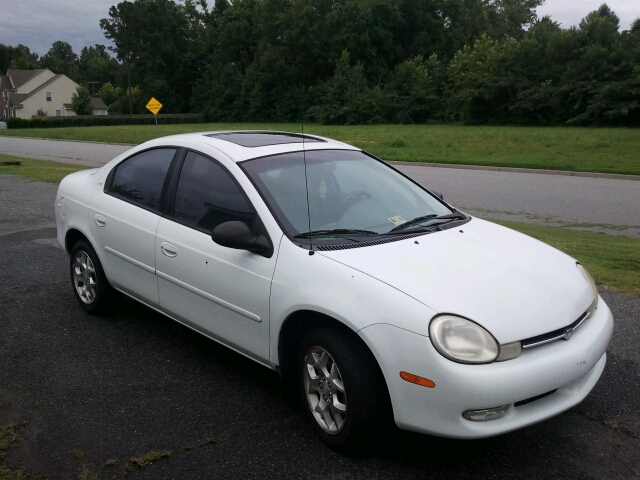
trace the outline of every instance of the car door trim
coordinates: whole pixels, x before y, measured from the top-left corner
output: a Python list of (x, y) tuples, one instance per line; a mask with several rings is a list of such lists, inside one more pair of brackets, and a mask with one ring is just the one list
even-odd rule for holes
[(105, 251), (134, 265), (152, 274), (156, 274), (156, 270), (154, 268), (147, 265), (124, 254), (117, 251), (110, 247), (105, 246)]
[(261, 322), (261, 318), (257, 315), (232, 304), (216, 297), (190, 285), (166, 274), (159, 271), (155, 271), (157, 276), (172, 283), (200, 296), (219, 305), (229, 309), (254, 321)]

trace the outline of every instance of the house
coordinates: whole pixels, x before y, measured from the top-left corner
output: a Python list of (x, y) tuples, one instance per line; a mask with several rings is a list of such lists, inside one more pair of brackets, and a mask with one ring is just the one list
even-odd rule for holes
[[(13, 117), (29, 119), (35, 116), (76, 116), (71, 106), (71, 98), (79, 85), (63, 74), (55, 74), (47, 69), (27, 70), (9, 69), (6, 75), (0, 75), (0, 109), (2, 120)], [(98, 115), (107, 115), (107, 107), (102, 100), (91, 98), (92, 113)]]
[[(92, 97), (89, 99), (90, 103), (90, 107), (93, 115), (108, 115), (108, 107), (101, 98)], [(74, 115), (72, 104), (68, 103), (64, 105), (66, 110), (69, 112), (71, 112), (70, 115)]]

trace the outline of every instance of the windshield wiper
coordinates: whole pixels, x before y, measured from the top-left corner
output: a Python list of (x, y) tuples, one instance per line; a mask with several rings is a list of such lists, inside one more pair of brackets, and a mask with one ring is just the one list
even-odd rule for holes
[(294, 236), (294, 238), (309, 238), (314, 236), (327, 235), (367, 235), (381, 235), (380, 233), (372, 231), (367, 230), (353, 229), (329, 229), (325, 230), (318, 230), (301, 233)]
[(447, 222), (460, 219), (461, 220), (466, 219), (466, 216), (459, 212), (455, 211), (451, 214), (443, 215), (439, 216), (435, 214), (431, 214), (417, 217), (393, 228), (388, 233), (404, 230), (418, 223), (428, 220), (435, 220), (439, 221), (442, 220)]

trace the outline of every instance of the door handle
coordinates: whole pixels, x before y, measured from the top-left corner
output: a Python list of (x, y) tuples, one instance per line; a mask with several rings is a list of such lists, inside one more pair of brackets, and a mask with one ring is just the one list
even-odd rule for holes
[(96, 214), (95, 213), (94, 220), (95, 218), (95, 223), (100, 227), (104, 227), (106, 224), (106, 220), (102, 215)]
[(178, 254), (177, 248), (174, 246), (166, 242), (162, 242), (160, 245), (160, 250), (161, 248), (162, 253), (168, 257), (176, 257)]

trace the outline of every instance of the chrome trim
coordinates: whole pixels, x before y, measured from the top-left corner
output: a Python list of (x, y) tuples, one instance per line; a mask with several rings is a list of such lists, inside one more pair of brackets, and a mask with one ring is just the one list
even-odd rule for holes
[[(579, 318), (577, 322), (574, 326), (570, 326), (563, 329), (562, 333), (550, 338), (545, 339), (540, 341), (528, 344), (522, 344), (522, 349), (527, 349), (553, 342), (558, 340), (563, 339), (567, 341), (572, 337), (574, 331), (579, 327), (591, 316), (592, 312), (592, 306), (590, 306), (588, 310)], [(525, 339), (523, 342), (527, 341)]]
[(565, 333), (562, 334), (542, 341), (540, 341), (535, 343), (524, 345), (523, 344), (522, 349), (527, 349), (531, 348), (545, 344), (559, 340), (565, 338)]
[(572, 331), (575, 330), (585, 321), (591, 316), (592, 312), (590, 309), (584, 316), (572, 329)]

